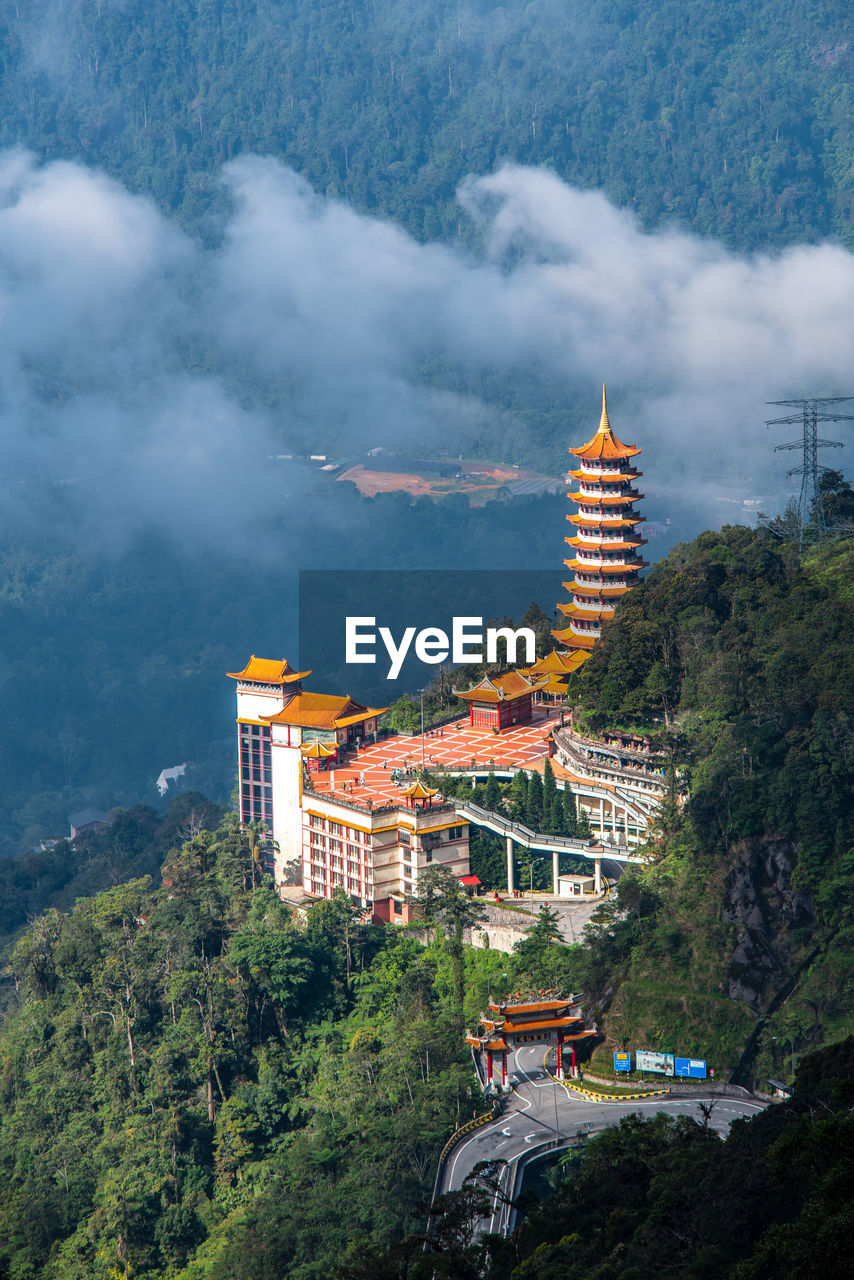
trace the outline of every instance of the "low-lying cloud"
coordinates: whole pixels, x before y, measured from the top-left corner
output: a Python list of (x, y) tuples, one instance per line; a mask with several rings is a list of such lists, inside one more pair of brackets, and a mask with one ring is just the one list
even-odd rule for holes
[[(767, 399), (848, 391), (854, 329), (854, 256), (836, 245), (807, 246), (744, 258), (675, 229), (651, 234), (598, 193), (576, 191), (545, 171), (510, 167), (463, 184), (459, 202), (479, 231), (479, 249), (417, 243), (398, 228), (317, 196), (299, 176), (275, 160), (246, 155), (222, 172), (233, 203), (220, 245), (203, 249), (145, 200), (101, 174), (64, 161), (43, 165), (17, 150), (0, 156), (0, 410), (4, 428), (2, 517), (7, 527), (27, 532), (56, 519), (92, 543), (115, 545), (148, 524), (197, 544), (235, 547), (282, 504), (282, 477), (269, 455), (334, 448), (354, 454), (372, 446), (454, 439), (461, 453), (475, 434), (506, 411), (477, 397), (481, 378), (530, 379), (532, 369), (586, 401), (591, 431), (597, 420), (597, 384), (609, 381), (617, 434), (643, 444), (649, 478), (738, 476), (747, 492), (772, 468), (772, 443), (761, 428)], [(443, 363), (455, 369), (451, 381), (434, 374)]]

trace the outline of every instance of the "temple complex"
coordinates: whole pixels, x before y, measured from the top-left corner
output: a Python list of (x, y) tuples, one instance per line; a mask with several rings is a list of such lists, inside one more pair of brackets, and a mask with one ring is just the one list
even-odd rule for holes
[[(552, 854), (554, 891), (559, 892), (559, 853), (570, 852), (571, 837), (548, 836), (427, 786), (424, 769), (478, 780), (544, 771), (547, 755), (558, 787), (572, 791), (578, 809), (601, 844), (579, 842), (579, 854), (594, 861), (594, 892), (599, 893), (602, 856), (633, 860), (628, 850), (644, 841), (648, 826), (668, 786), (663, 755), (647, 739), (612, 733), (601, 739), (583, 737), (574, 729), (568, 703), (571, 677), (588, 658), (619, 598), (635, 586), (644, 563), (637, 553), (645, 541), (639, 534), (637, 447), (619, 441), (610, 426), (604, 387), (598, 432), (586, 445), (569, 450), (578, 460), (568, 495), (578, 510), (567, 517), (575, 531), (565, 540), (572, 549), (569, 603), (559, 604), (567, 625), (552, 632), (560, 646), (530, 665), (490, 675), (455, 693), (467, 706), (467, 715), (417, 734), (391, 734), (379, 724), (386, 708), (364, 705), (345, 693), (317, 693), (303, 688), (311, 670), (295, 670), (286, 660), (251, 657), (242, 670), (228, 673), (236, 681), (240, 817), (243, 824), (263, 823), (274, 849), (274, 878), (281, 893), (301, 868), (303, 893), (329, 898), (339, 888), (379, 919), (404, 919), (421, 874), (432, 863), (443, 864), (468, 887), (476, 887), (469, 867), (469, 820), (504, 836), (507, 844), (507, 892), (513, 892), (513, 843)], [(497, 1009), (479, 1039), (496, 1054), (528, 1035), (562, 1042), (585, 1034), (566, 1000)]]
[(530, 1000), (517, 996), (501, 1002), (490, 1001), (487, 1012), (481, 1015), (477, 1031), (466, 1035), (467, 1042), (484, 1055), (487, 1084), (497, 1084), (500, 1064), (500, 1085), (507, 1086), (507, 1053), (521, 1045), (536, 1042), (555, 1046), (557, 1058), (556, 1078), (563, 1079), (565, 1074), (563, 1054), (565, 1044), (571, 1047), (571, 1076), (577, 1076), (577, 1042), (596, 1036), (596, 1030), (584, 1028), (578, 1000), (573, 994), (564, 998), (553, 992), (540, 992)]
[(564, 562), (574, 575), (572, 581), (563, 584), (571, 596), (570, 602), (557, 605), (569, 625), (552, 632), (556, 639), (583, 662), (601, 636), (601, 623), (613, 617), (617, 600), (637, 584), (639, 571), (647, 565), (637, 554), (646, 540), (638, 536), (637, 527), (644, 519), (632, 504), (643, 497), (635, 486), (642, 473), (631, 462), (642, 450), (620, 441), (613, 432), (608, 417), (605, 386), (599, 430), (587, 444), (569, 451), (579, 459), (580, 467), (568, 473), (578, 486), (567, 494), (579, 509), (566, 517), (575, 527), (575, 533), (565, 539), (574, 555)]

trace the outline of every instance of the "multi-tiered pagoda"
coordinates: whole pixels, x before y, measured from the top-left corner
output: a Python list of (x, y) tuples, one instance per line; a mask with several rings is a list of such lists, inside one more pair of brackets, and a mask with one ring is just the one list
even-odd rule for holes
[(645, 496), (637, 491), (636, 483), (642, 474), (631, 462), (642, 450), (623, 443), (615, 436), (608, 418), (605, 388), (603, 384), (602, 415), (597, 433), (587, 444), (569, 451), (581, 461), (579, 469), (569, 471), (569, 479), (577, 483), (567, 496), (579, 509), (566, 517), (575, 527), (574, 535), (565, 539), (574, 555), (564, 562), (574, 574), (573, 580), (563, 584), (571, 596), (570, 602), (557, 605), (569, 625), (552, 633), (558, 641), (584, 660), (601, 636), (601, 623), (613, 617), (617, 600), (637, 584), (639, 571), (647, 565), (637, 553), (646, 540), (638, 536), (637, 527), (644, 519), (632, 504)]

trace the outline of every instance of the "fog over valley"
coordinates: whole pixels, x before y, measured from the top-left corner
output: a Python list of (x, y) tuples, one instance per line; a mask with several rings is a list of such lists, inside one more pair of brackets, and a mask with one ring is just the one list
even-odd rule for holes
[[(322, 197), (279, 160), (247, 155), (224, 166), (230, 209), (217, 245), (203, 248), (156, 207), (98, 171), (65, 161), (43, 164), (18, 149), (0, 159), (0, 393), (5, 441), (3, 522), (18, 534), (51, 528), (88, 546), (121, 548), (138, 531), (151, 527), (190, 546), (237, 549), (250, 543), (259, 520), (310, 499), (299, 476), (271, 464), (271, 455), (321, 453), (356, 457), (377, 446), (414, 455), (472, 454), (558, 473), (566, 446), (596, 429), (600, 381), (608, 380), (612, 421), (621, 437), (641, 444), (651, 494), (697, 490), (699, 524), (729, 518), (743, 496), (785, 496), (784, 467), (762, 425), (766, 399), (846, 392), (854, 317), (854, 257), (832, 243), (747, 256), (674, 228), (651, 233), (597, 192), (576, 190), (545, 170), (511, 167), (465, 180), (458, 194), (465, 242), (420, 244), (396, 226)], [(722, 490), (737, 500), (723, 511), (717, 499)]]

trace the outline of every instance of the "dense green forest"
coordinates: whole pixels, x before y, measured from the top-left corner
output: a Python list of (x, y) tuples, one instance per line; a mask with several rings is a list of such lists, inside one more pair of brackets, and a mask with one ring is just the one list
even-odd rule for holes
[(130, 0), (69, 4), (38, 0), (35, 4), (5, 6), (0, 23), (3, 63), (0, 142), (32, 146), (41, 156), (80, 159), (103, 168), (207, 234), (216, 234), (217, 174), (223, 162), (247, 150), (282, 157), (323, 193), (390, 217), (428, 239), (453, 237), (463, 229), (453, 193), (465, 174), (490, 172), (502, 160), (548, 166), (572, 183), (603, 190), (651, 224), (674, 220), (743, 248), (838, 236), (850, 242), (854, 184), (850, 125), (852, 52), (849, 8), (839, 0), (781, 7), (768, 0), (712, 0), (702, 5), (624, 0), (438, 3), (419, 7), (405, 0), (281, 4), (241, 0), (213, 3), (173, 0), (153, 6)]
[(437, 1156), (451, 1129), (479, 1105), (469, 1056), (462, 1038), (463, 1016), (475, 1018), (487, 995), (537, 978), (544, 962), (557, 981), (568, 981), (570, 954), (543, 937), (517, 956), (455, 947), (451, 919), (426, 948), (406, 931), (367, 925), (344, 893), (312, 907), (303, 923), (280, 904), (269, 885), (259, 885), (248, 841), (230, 816), (218, 830), (202, 830), (165, 854), (160, 889), (149, 874), (77, 903), (69, 915), (49, 909), (20, 941), (8, 965), (16, 993), (0, 1029), (0, 1263), (12, 1278), (178, 1277), (193, 1280), (247, 1277), (246, 1259), (251, 1256), (253, 1280), (329, 1276), (345, 1258), (419, 1227), (431, 1193)]

